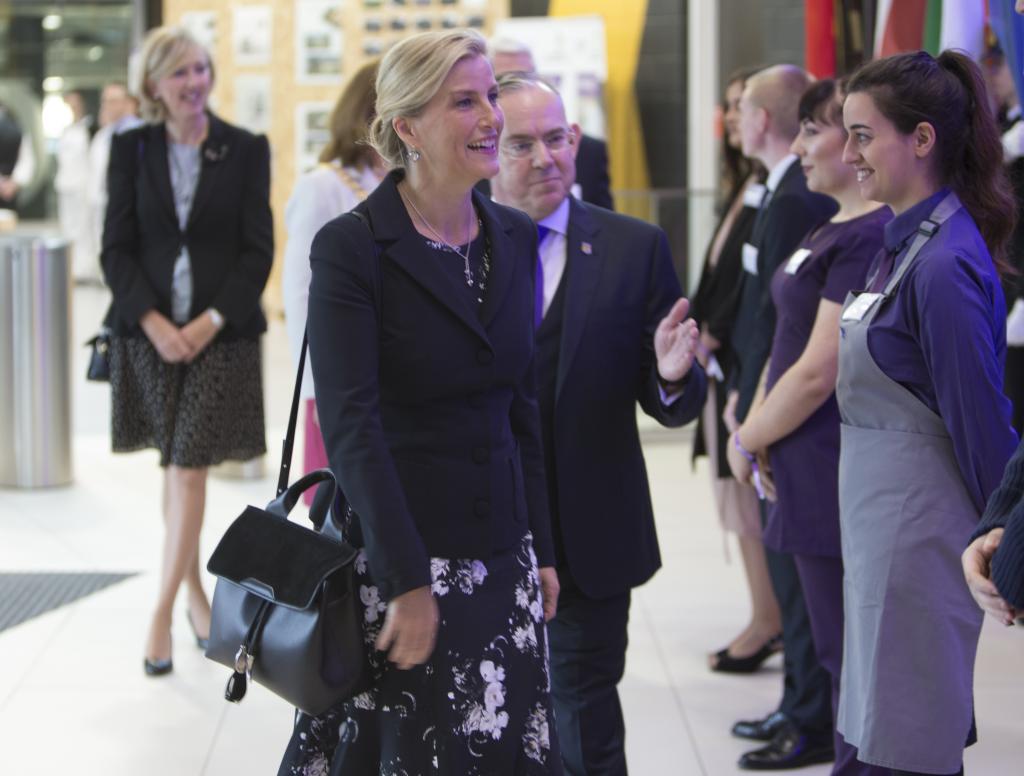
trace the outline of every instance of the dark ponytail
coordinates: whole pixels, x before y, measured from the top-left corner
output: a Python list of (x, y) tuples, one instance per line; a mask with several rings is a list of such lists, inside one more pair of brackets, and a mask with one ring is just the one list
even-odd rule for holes
[(868, 91), (879, 111), (903, 133), (910, 135), (921, 122), (930, 123), (936, 131), (935, 162), (939, 180), (955, 192), (974, 220), (997, 266), (1004, 273), (1009, 267), (1005, 262), (1006, 247), (1016, 220), (1016, 204), (1003, 165), (1002, 145), (980, 69), (970, 58), (957, 51), (944, 51), (937, 59), (921, 51), (896, 55), (865, 64), (851, 78), (847, 93)]

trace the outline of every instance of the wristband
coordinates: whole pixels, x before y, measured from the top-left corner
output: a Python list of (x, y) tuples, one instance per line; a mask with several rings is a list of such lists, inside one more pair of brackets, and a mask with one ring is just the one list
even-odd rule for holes
[(755, 489), (760, 500), (765, 500), (766, 496), (762, 485), (759, 466), (755, 455), (743, 447), (739, 439), (738, 431), (733, 434), (734, 448), (752, 465), (752, 476)]
[(206, 311), (217, 329), (219, 330), (223, 328), (225, 324), (225, 319), (219, 311), (212, 307), (210, 307)]

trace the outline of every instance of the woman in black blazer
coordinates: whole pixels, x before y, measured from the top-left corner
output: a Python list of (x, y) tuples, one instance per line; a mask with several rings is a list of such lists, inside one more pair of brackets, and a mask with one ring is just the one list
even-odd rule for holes
[(307, 325), (318, 411), (328, 456), (349, 504), (347, 537), (363, 549), (356, 566), (373, 678), (371, 689), (314, 718), (300, 713), (280, 773), (347, 773), (536, 774), (561, 774), (548, 691), (544, 620), (553, 616), (557, 598), (534, 379), (533, 331), (537, 230), (523, 213), (496, 205), (472, 190), (476, 182), (497, 172), (497, 140), (504, 123), (483, 39), (471, 30), (419, 34), (395, 45), (382, 61), (377, 83), (377, 118), (371, 128), (371, 143), (394, 169), (356, 211), (329, 222), (314, 239)]
[[(756, 70), (734, 72), (727, 82), (723, 110), (723, 183), (727, 194), (721, 219), (709, 245), (698, 289), (693, 299), (693, 316), (701, 325), (701, 360), (715, 380), (709, 380), (707, 401), (695, 436), (693, 458), (708, 454), (713, 491), (722, 529), (737, 536), (751, 600), (751, 616), (748, 625), (725, 647), (708, 656), (711, 670), (733, 673), (751, 673), (780, 648), (781, 616), (768, 573), (761, 535), (760, 515), (755, 489), (734, 479), (726, 457), (727, 441), (733, 429), (727, 429), (723, 417), (727, 397), (725, 387), (736, 363), (730, 340), (737, 315), (743, 274), (742, 251), (751, 234), (764, 191), (762, 166), (743, 158), (740, 148), (738, 104), (747, 80)], [(712, 357), (719, 370), (707, 368)]]
[(206, 103), (214, 78), (209, 53), (184, 29), (168, 27), (151, 31), (142, 50), (140, 96), (147, 124), (113, 138), (108, 173), (109, 200), (105, 220), (101, 263), (114, 299), (105, 321), (111, 332), (112, 446), (116, 453), (156, 447), (165, 470), (163, 504), (166, 531), (159, 594), (145, 649), (144, 671), (150, 676), (171, 672), (171, 617), (180, 582), (186, 582), (189, 619), (200, 647), (208, 636), (210, 607), (199, 577), (198, 548), (204, 508), (207, 468), (228, 459), (248, 460), (265, 452), (259, 338), (267, 326), (259, 303), (272, 263), (273, 241), (269, 194), (269, 148), (266, 140), (221, 121), (207, 111)]

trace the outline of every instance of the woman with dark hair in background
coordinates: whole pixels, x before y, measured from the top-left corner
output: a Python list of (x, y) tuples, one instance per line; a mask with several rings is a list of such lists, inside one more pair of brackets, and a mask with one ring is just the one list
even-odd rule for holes
[(869, 275), (867, 291), (850, 295), (842, 313), (837, 394), (843, 423), (839, 489), (845, 586), (844, 662), (838, 728), (862, 761), (890, 768), (897, 774), (962, 774), (963, 748), (976, 740), (973, 717), (973, 670), (982, 619), (964, 580), (960, 558), (1015, 446), (1010, 404), (1002, 392), (1005, 349), (1005, 307), (997, 271), (1014, 223), (1014, 202), (1002, 165), (1002, 149), (979, 68), (963, 54), (948, 51), (935, 58), (924, 52), (897, 55), (864, 65), (851, 79), (843, 115), (849, 136), (844, 159), (855, 167), (864, 198), (888, 203), (896, 216), (885, 228), (885, 245)]
[[(366, 63), (348, 80), (331, 113), (329, 123), (331, 137), (321, 153), (318, 167), (299, 177), (285, 211), (285, 223), (288, 235), (284, 256), (282, 287), (286, 325), (294, 361), (297, 366), (305, 329), (310, 279), (310, 249), (315, 233), (330, 220), (352, 209), (375, 189), (385, 172), (385, 163), (367, 141), (369, 126), (374, 116), (375, 88), (379, 59)], [(308, 472), (328, 465), (314, 400), (311, 366), (307, 360), (301, 395), (306, 401), (304, 470)], [(311, 504), (315, 489), (310, 489), (302, 496), (307, 504)]]
[[(808, 613), (816, 656), (831, 676), (833, 722), (840, 694), (843, 629), (843, 577), (839, 525), (838, 475), (840, 444), (840, 420), (835, 395), (841, 305), (851, 290), (862, 288), (868, 268), (882, 245), (884, 225), (893, 217), (890, 209), (862, 198), (854, 169), (841, 161), (847, 136), (842, 124), (843, 91), (837, 82), (828, 78), (811, 84), (799, 103), (800, 133), (792, 145), (806, 175), (808, 189), (834, 198), (840, 206), (837, 213), (811, 231), (791, 257), (776, 270), (770, 284), (777, 317), (763, 401), (755, 405), (727, 445), (730, 464), (738, 479), (747, 482), (753, 469), (742, 451), (761, 452), (767, 449), (776, 501), (768, 510), (763, 541), (768, 548), (793, 555)], [(834, 731), (831, 741), (818, 742), (836, 753), (832, 773), (838, 776), (888, 773), (857, 761), (856, 752)], [(760, 756), (753, 751), (743, 757), (756, 761)]]
[(708, 657), (711, 670), (743, 674), (757, 670), (765, 659), (781, 649), (781, 617), (770, 580), (761, 537), (762, 531), (756, 493), (749, 484), (738, 482), (730, 472), (724, 447), (731, 429), (726, 429), (722, 416), (726, 401), (724, 386), (734, 366), (729, 338), (736, 314), (742, 277), (742, 245), (749, 240), (764, 191), (762, 166), (742, 156), (738, 126), (738, 105), (747, 79), (757, 71), (753, 69), (734, 73), (728, 80), (724, 99), (722, 151), (724, 196), (721, 219), (707, 250), (703, 271), (692, 304), (693, 316), (702, 327), (698, 359), (714, 379), (708, 381), (708, 395), (695, 437), (693, 457), (708, 455), (716, 506), (723, 529), (737, 535), (751, 600), (751, 622), (724, 648)]

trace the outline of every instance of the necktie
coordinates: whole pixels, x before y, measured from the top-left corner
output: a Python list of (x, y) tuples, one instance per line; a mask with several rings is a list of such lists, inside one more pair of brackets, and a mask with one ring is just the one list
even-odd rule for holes
[(551, 229), (542, 225), (538, 225), (538, 250), (536, 264), (535, 297), (535, 328), (539, 328), (543, 318), (544, 310), (544, 281), (543, 264), (540, 250), (540, 246)]

